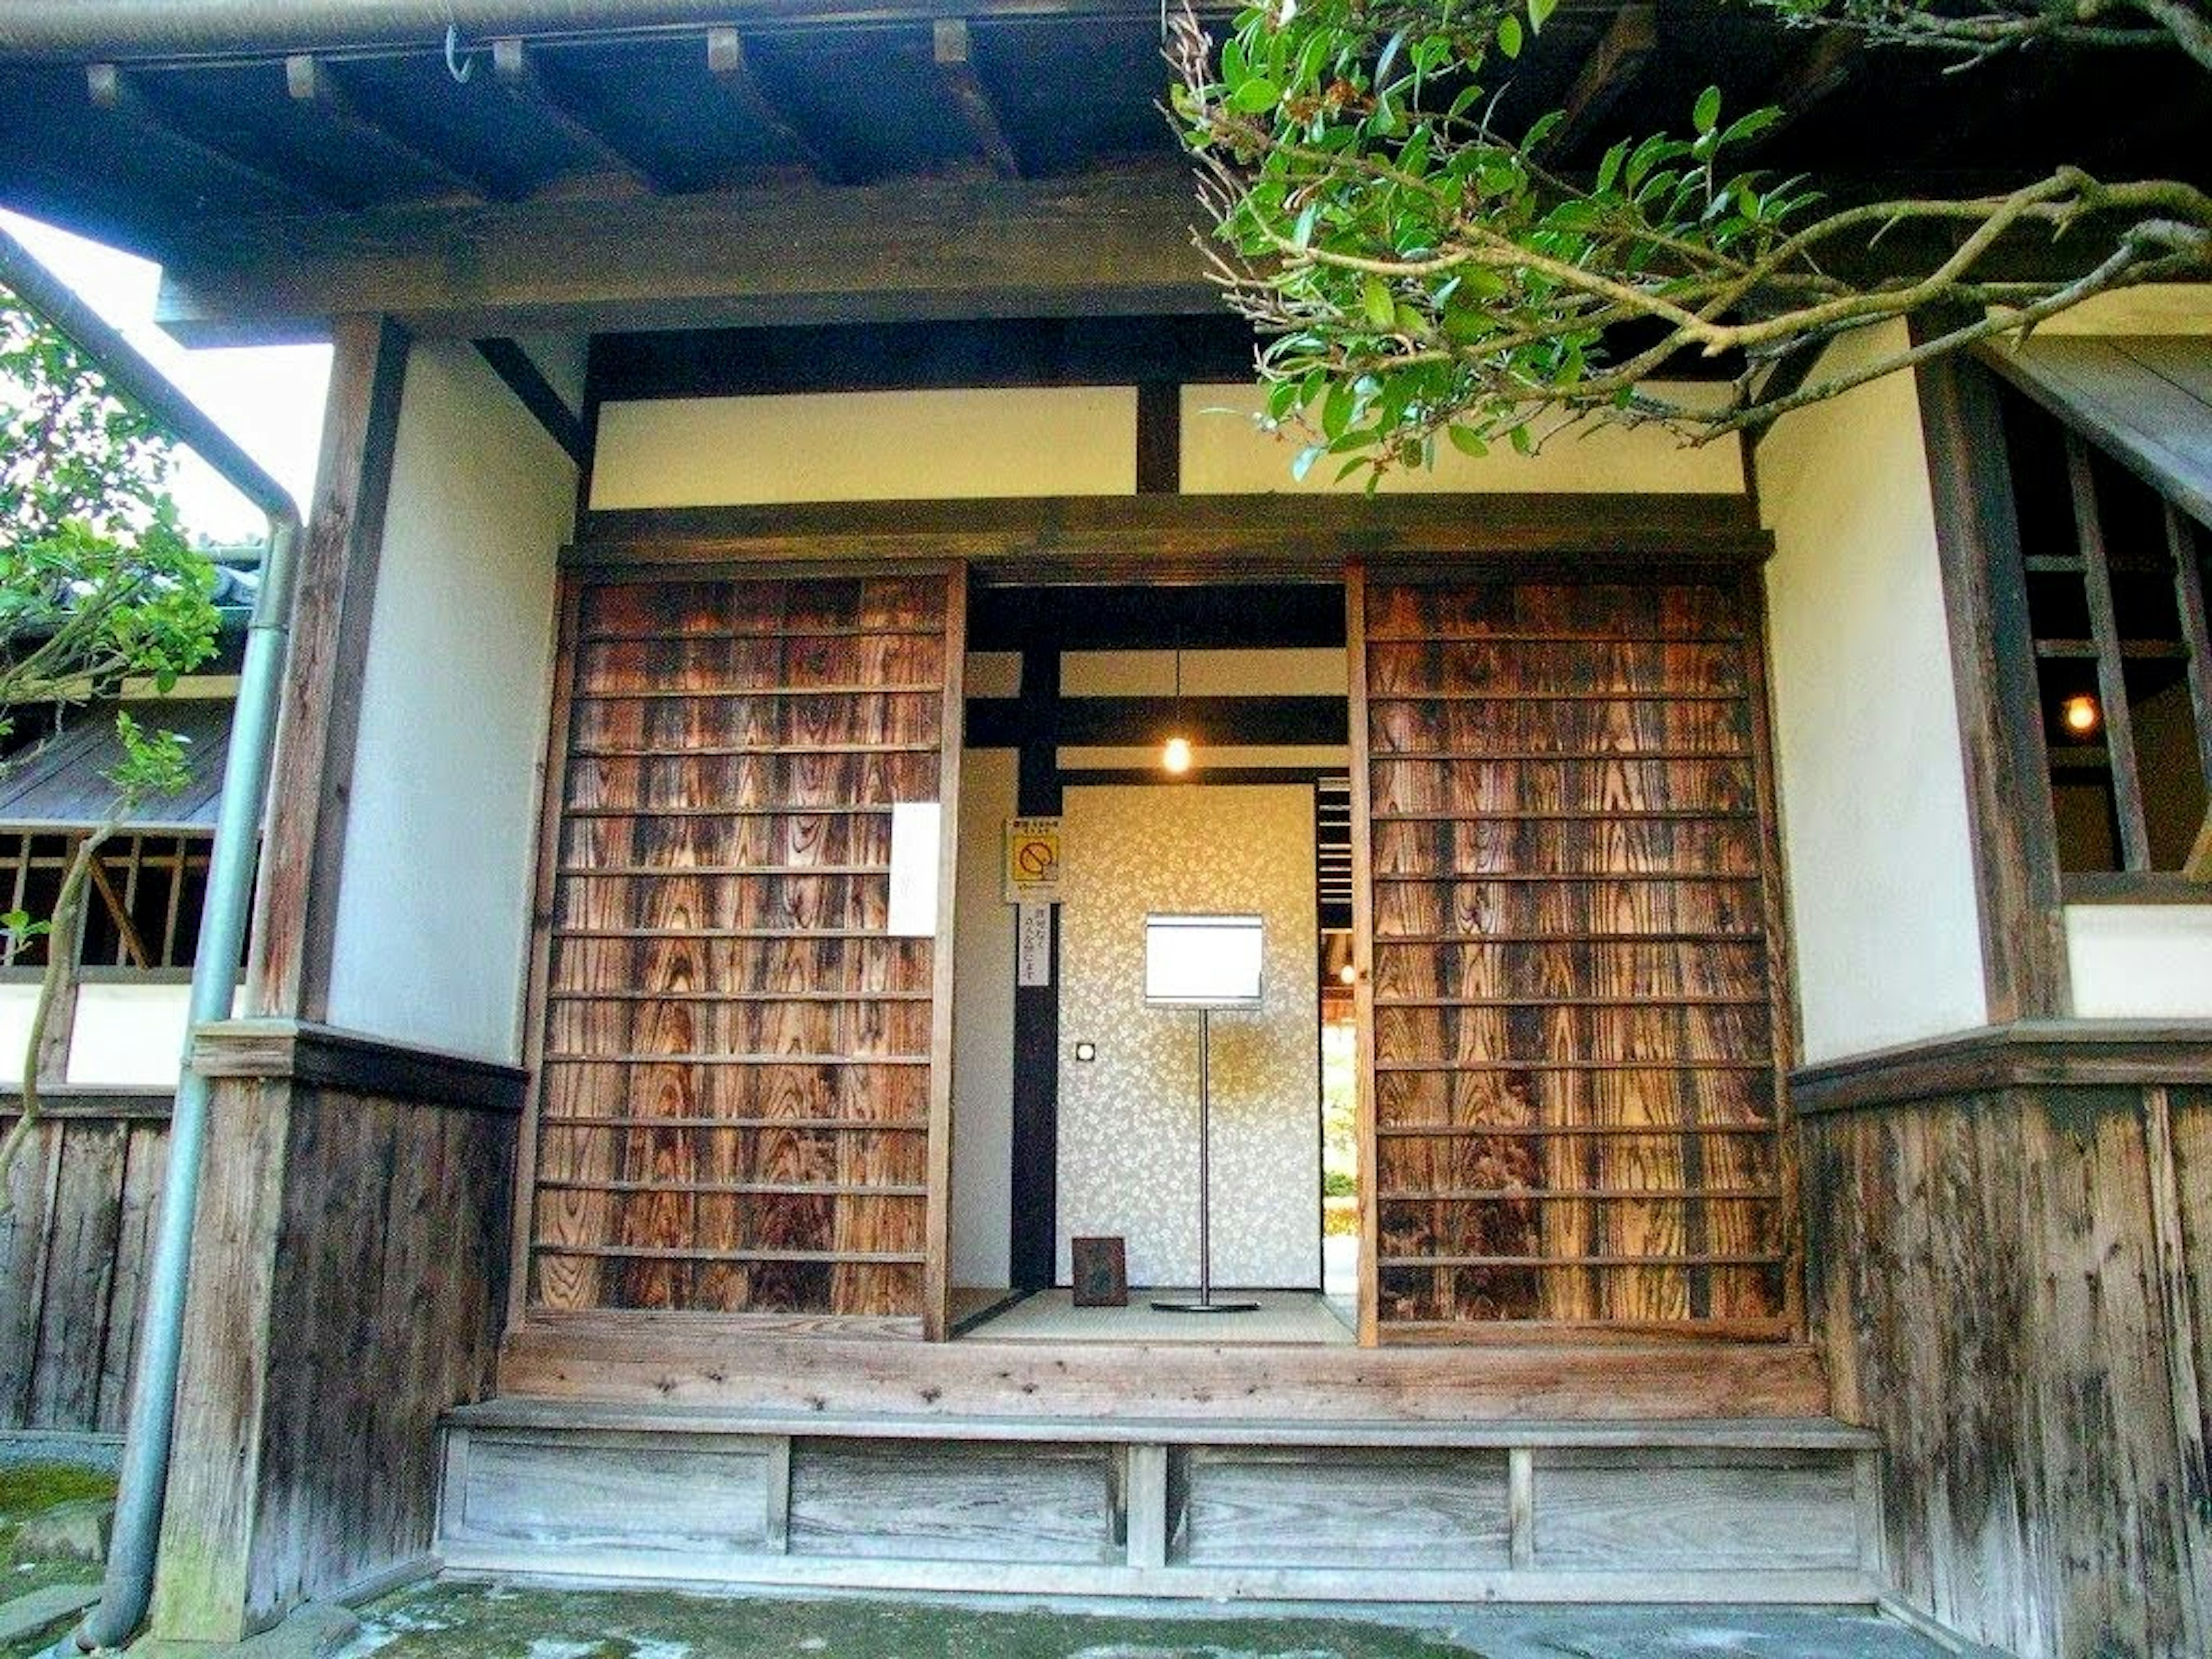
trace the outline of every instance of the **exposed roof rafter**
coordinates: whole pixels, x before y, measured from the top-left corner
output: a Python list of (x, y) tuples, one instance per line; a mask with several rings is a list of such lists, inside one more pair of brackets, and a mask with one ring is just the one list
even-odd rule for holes
[(362, 112), (341, 84), (331, 67), (311, 54), (292, 54), (285, 59), (286, 85), (294, 102), (315, 112), (336, 136), (349, 143), (360, 144), (436, 179), (458, 194), (480, 201), (495, 198), (499, 194), (482, 179), (465, 173), (443, 159), (401, 137)]
[(1565, 113), (1544, 146), (1543, 155), (1554, 159), (1571, 155), (1633, 84), (1658, 46), (1655, 7), (1646, 0), (1630, 0), (1617, 9), (1608, 27), (1582, 65), (1561, 106)]
[(1002, 178), (1012, 179), (1021, 177), (1020, 161), (974, 66), (970, 30), (965, 19), (939, 17), (933, 24), (934, 58), (939, 74), (963, 119), (994, 171)]
[(185, 131), (149, 100), (133, 76), (110, 62), (95, 62), (87, 65), (88, 93), (93, 106), (118, 116), (152, 138), (255, 189), (311, 207), (325, 209), (350, 207), (327, 192), (270, 170), (228, 147)]
[(732, 26), (710, 27), (706, 36), (708, 68), (726, 95), (752, 123), (767, 130), (789, 146), (810, 171), (827, 182), (843, 182), (838, 169), (830, 164), (815, 144), (794, 125), (787, 112), (768, 95), (752, 69), (739, 31)]
[(649, 193), (663, 193), (673, 187), (634, 155), (616, 147), (601, 131), (578, 116), (546, 83), (532, 60), (531, 50), (521, 38), (510, 36), (494, 39), (491, 44), (495, 79), (511, 98), (555, 129), (568, 143), (591, 158), (598, 169), (615, 173)]

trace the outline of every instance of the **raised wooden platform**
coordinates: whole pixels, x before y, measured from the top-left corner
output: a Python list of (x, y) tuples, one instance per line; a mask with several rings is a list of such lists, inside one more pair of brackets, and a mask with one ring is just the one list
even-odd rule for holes
[(1866, 1432), (1815, 1418), (1558, 1422), (1308, 1415), (1273, 1419), (1238, 1409), (1157, 1417), (628, 1405), (508, 1397), (454, 1412), (447, 1421), (439, 1547), (448, 1570), (666, 1582), (921, 1590), (1291, 1600), (1870, 1602), (1883, 1589), (1875, 1441)]
[(942, 1345), (763, 1329), (758, 1323), (693, 1316), (536, 1314), (507, 1334), (499, 1367), (499, 1392), (532, 1399), (878, 1415), (1103, 1417), (1483, 1422), (1641, 1422), (1682, 1419), (1825, 1418), (1830, 1410), (1828, 1384), (1814, 1349), (1798, 1343), (1651, 1340), (1388, 1348), (993, 1343), (986, 1333)]

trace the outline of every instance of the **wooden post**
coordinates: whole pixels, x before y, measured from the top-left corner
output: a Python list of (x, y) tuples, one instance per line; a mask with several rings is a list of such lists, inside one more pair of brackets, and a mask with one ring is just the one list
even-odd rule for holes
[(337, 322), (315, 500), (301, 555), (252, 942), (247, 1006), (257, 1013), (319, 1020), (325, 1016), (351, 774), (385, 513), (391, 483), (408, 349), (408, 338), (387, 317), (351, 316)]

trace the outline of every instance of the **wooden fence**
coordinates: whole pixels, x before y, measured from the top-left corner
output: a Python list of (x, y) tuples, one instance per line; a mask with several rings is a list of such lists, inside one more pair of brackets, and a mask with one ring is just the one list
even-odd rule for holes
[[(0, 1429), (120, 1434), (125, 1418), (149, 1251), (166, 1170), (172, 1100), (169, 1091), (52, 1091), (43, 1119), (4, 1177), (4, 1211), (0, 1211)], [(13, 1096), (0, 1103), (0, 1134), (14, 1127), (20, 1103)]]

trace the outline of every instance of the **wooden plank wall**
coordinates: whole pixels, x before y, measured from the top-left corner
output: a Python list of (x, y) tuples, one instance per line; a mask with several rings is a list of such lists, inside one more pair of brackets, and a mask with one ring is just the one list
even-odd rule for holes
[(915, 1322), (926, 1314), (933, 1068), (950, 1064), (936, 1037), (933, 941), (886, 935), (893, 804), (939, 801), (959, 733), (945, 717), (948, 684), (957, 689), (959, 578), (931, 574), (684, 581), (577, 581), (568, 600), (563, 661), (566, 728), (557, 822), (549, 823), (537, 1135), (528, 1257), (528, 1305), (544, 1310), (654, 1309)]
[[(0, 1428), (119, 1435), (124, 1428), (152, 1226), (166, 1174), (170, 1099), (159, 1095), (54, 1105), (8, 1171), (0, 1218)], [(0, 1110), (0, 1136), (12, 1129), (15, 1115)]]
[(1666, 1327), (1777, 1337), (1790, 1328), (1789, 1209), (1778, 1127), (1774, 876), (1761, 705), (1759, 591), (1750, 580), (1604, 585), (1415, 580), (1376, 574), (1352, 587), (1365, 698), (1363, 817), (1370, 864), (1366, 903), (1377, 1339), (1447, 1340), (1490, 1328)]
[(194, 1249), (179, 1414), (157, 1583), (154, 1632), (179, 1640), (237, 1641), (302, 1600), (326, 1597), (426, 1558), (432, 1547), (437, 1485), (436, 1424), (446, 1409), (489, 1394), (504, 1298), (517, 1112), (456, 1097), (449, 1102), (260, 1076), (220, 1078)]
[(2177, 1659), (2204, 1653), (2212, 1608), (2212, 1482), (2204, 1462), (2212, 1389), (2212, 1089), (2058, 1085), (1966, 1093), (1806, 1117), (1802, 1123), (1810, 1315), (1828, 1357), (1838, 1413), (1882, 1435), (1890, 1565), (1904, 1597), (1961, 1634), (2027, 1659)]

